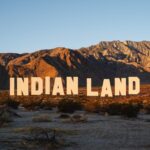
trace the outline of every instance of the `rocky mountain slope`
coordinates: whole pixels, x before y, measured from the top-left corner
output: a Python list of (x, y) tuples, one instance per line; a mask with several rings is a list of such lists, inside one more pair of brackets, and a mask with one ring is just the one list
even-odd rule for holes
[(27, 54), (16, 54), (14, 53), (0, 54), (0, 89), (7, 89), (9, 86), (9, 77), (22, 77), (39, 76), (44, 78), (46, 76), (54, 77), (59, 76), (63, 77), (65, 79), (66, 76), (78, 76), (80, 80), (80, 84), (83, 85), (85, 84), (85, 78), (89, 77), (93, 78), (94, 85), (100, 85), (101, 80), (104, 78), (125, 77), (130, 76), (139, 76), (143, 82), (150, 83), (150, 42), (146, 41), (138, 42), (127, 41), (123, 42), (119, 41), (112, 41), (110, 42), (100, 42), (99, 44), (91, 46), (86, 48), (82, 48), (77, 50), (73, 50), (65, 48), (58, 48), (42, 50)]

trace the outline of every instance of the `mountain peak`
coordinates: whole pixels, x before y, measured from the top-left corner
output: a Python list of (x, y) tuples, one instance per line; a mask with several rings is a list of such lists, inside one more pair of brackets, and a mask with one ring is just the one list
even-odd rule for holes
[[(139, 76), (143, 82), (150, 82), (150, 42), (146, 41), (137, 42), (131, 41), (101, 41), (99, 44), (93, 45), (89, 47), (76, 50), (68, 49), (70, 48), (58, 47), (53, 49), (49, 49), (41, 50), (31, 53), (25, 54), (13, 54), (9, 53), (4, 54), (0, 54), (0, 71), (2, 76), (4, 77), (3, 81), (0, 81), (0, 87), (2, 88), (2, 84), (5, 80), (8, 84), (9, 77), (14, 76), (24, 77), (25, 76), (38, 76), (43, 77), (48, 76), (53, 77), (60, 76), (64, 78), (67, 76), (78, 76), (83, 82), (86, 77), (92, 77), (95, 85), (99, 83), (102, 78), (124, 77), (131, 76)], [(9, 87), (7, 85), (3, 88)]]

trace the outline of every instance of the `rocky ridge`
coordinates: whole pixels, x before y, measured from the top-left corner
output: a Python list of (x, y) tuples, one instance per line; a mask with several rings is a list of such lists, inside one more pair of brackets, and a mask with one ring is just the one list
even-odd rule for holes
[(43, 78), (46, 76), (55, 77), (60, 76), (64, 78), (64, 80), (66, 76), (78, 76), (81, 81), (80, 84), (85, 86), (85, 78), (89, 77), (93, 78), (94, 85), (99, 85), (102, 79), (107, 78), (122, 77), (135, 76), (139, 76), (142, 82), (150, 83), (150, 42), (148, 41), (137, 42), (129, 41), (111, 41), (109, 42), (103, 41), (98, 44), (90, 46), (91, 47), (82, 48), (75, 50), (60, 47), (52, 49), (41, 50), (31, 53), (22, 54), (8, 53), (0, 53), (0, 89), (8, 89), (9, 85), (9, 77), (25, 77), (38, 76)]

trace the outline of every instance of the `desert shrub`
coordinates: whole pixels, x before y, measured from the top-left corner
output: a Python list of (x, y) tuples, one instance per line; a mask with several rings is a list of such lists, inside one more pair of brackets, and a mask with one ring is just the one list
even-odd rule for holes
[(0, 112), (0, 126), (1, 126), (6, 123), (12, 122), (13, 120), (11, 115), (8, 111), (2, 110)]
[(141, 107), (142, 109), (142, 105), (139, 103), (135, 104), (129, 103), (125, 104), (127, 103), (114, 103), (100, 104), (96, 101), (89, 101), (91, 102), (87, 102), (84, 106), (84, 109), (89, 112), (93, 112), (98, 113), (112, 115), (119, 115), (127, 117), (137, 117), (138, 114), (140, 110)]
[(84, 115), (80, 115), (76, 114), (74, 115), (69, 119), (73, 122), (76, 123), (87, 122), (87, 117)]
[(6, 104), (9, 108), (10, 107), (14, 109), (17, 109), (20, 103), (17, 101), (13, 100), (9, 98), (9, 99), (6, 100)]
[(65, 99), (61, 100), (58, 104), (58, 110), (61, 112), (68, 113), (72, 113), (77, 110), (81, 110), (82, 108), (82, 104), (79, 102), (68, 99)]
[(48, 110), (52, 110), (52, 107), (54, 107), (53, 103), (47, 99), (43, 99), (42, 97), (33, 96), (29, 96), (27, 99), (21, 98), (20, 97), (20, 102), (22, 106), (28, 110), (35, 110), (39, 109)]
[(70, 115), (66, 114), (60, 114), (59, 118), (65, 119), (70, 118)]
[(40, 109), (41, 101), (42, 100), (34, 99), (31, 99), (27, 100), (23, 100), (25, 101), (21, 100), (21, 105), (28, 110), (35, 110)]
[(35, 122), (51, 122), (52, 121), (49, 115), (45, 114), (37, 116), (36, 116), (32, 118), (32, 121)]
[(105, 108), (106, 112), (110, 115), (121, 115), (122, 104), (116, 103), (112, 103), (105, 106)]
[(35, 142), (39, 145), (43, 145), (45, 148), (46, 149), (48, 148), (46, 147), (52, 148), (56, 148), (60, 146), (60, 144), (58, 140), (56, 138), (56, 132), (55, 130), (51, 130), (51, 131), (48, 129), (38, 127), (36, 128), (31, 128), (30, 132), (31, 136), (31, 138), (26, 139), (26, 142), (30, 141)]
[(88, 101), (90, 102), (86, 102), (84, 105), (84, 110), (88, 112), (92, 112), (97, 113), (100, 111), (100, 104), (96, 101)]
[(46, 110), (52, 110), (53, 105), (51, 105), (53, 104), (48, 101), (42, 101), (41, 105), (40, 103), (40, 108)]
[(140, 107), (138, 105), (134, 104), (124, 104), (122, 105), (121, 114), (122, 116), (132, 118), (137, 117), (138, 114), (140, 110)]
[(150, 114), (150, 104), (146, 104), (144, 107), (145, 112), (148, 114)]
[(24, 148), (27, 149), (31, 149), (31, 145), (32, 147), (32, 149), (44, 149), (46, 150), (62, 148), (68, 146), (69, 146), (72, 144), (68, 142), (63, 139), (62, 136), (65, 133), (60, 130), (60, 131), (57, 129), (53, 129), (38, 127), (31, 127), (27, 129), (22, 129), (19, 131), (26, 133), (27, 131), (28, 135), (29, 136), (26, 136), (22, 143)]
[(124, 104), (116, 103), (111, 103), (113, 104), (109, 104), (106, 109), (107, 113), (110, 115), (120, 115), (126, 117), (130, 117), (128, 118), (133, 117), (137, 117), (138, 114), (140, 110), (140, 107), (136, 104), (131, 104), (133, 103), (129, 104), (131, 103)]
[(14, 110), (9, 107), (5, 105), (4, 106), (0, 106), (0, 126), (1, 126), (6, 123), (12, 122), (14, 117), (21, 117), (21, 116), (17, 114)]
[(17, 109), (20, 103), (19, 102), (14, 100), (9, 97), (3, 97), (3, 99), (1, 99), (0, 104), (1, 105), (5, 105), (14, 109)]

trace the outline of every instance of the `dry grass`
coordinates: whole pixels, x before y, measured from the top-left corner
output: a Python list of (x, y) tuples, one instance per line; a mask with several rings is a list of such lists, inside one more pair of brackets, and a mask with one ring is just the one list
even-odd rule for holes
[(43, 115), (39, 115), (32, 118), (32, 121), (35, 122), (51, 122), (52, 121), (49, 115), (47, 114), (41, 114)]
[(71, 119), (70, 117), (71, 122), (76, 123), (83, 123), (88, 121), (88, 120), (87, 116), (86, 116), (82, 114), (83, 115), (76, 115), (78, 114), (71, 116)]
[(63, 119), (67, 119), (70, 118), (70, 115), (66, 114), (62, 113), (64, 114), (60, 114), (59, 118)]
[(20, 133), (20, 132), (25, 134), (26, 135), (24, 139), (23, 138), (21, 144), (24, 148), (29, 149), (43, 149), (47, 150), (52, 149), (57, 149), (70, 146), (74, 143), (65, 140), (65, 138), (67, 135), (71, 135), (77, 132), (67, 130), (59, 129), (54, 129), (38, 127), (27, 127), (25, 128), (17, 128), (14, 130), (16, 133)]

